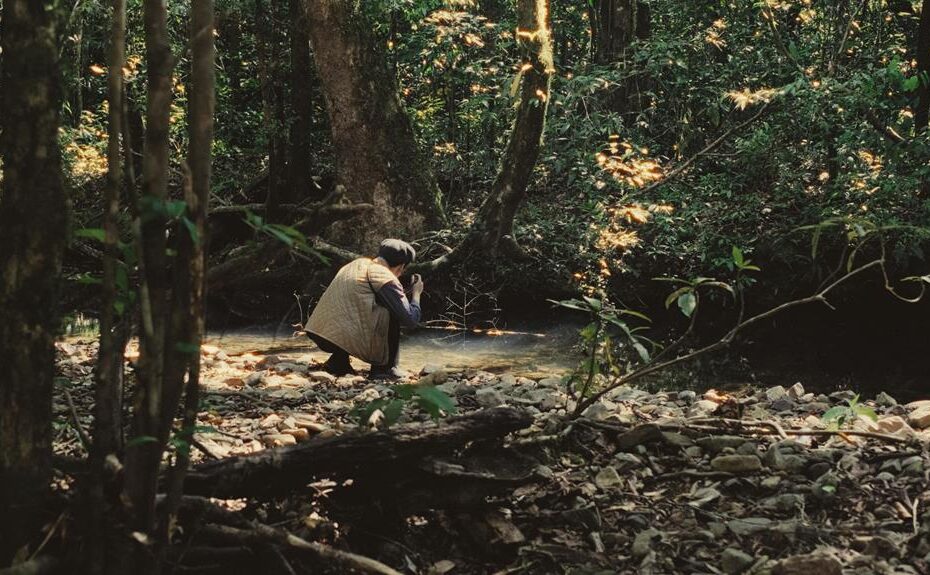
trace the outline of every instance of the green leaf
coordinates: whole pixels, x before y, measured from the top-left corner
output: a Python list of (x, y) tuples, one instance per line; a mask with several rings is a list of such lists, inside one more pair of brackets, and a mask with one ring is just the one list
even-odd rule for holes
[(681, 295), (678, 299), (678, 304), (679, 308), (686, 317), (691, 317), (691, 316), (695, 309), (697, 304), (697, 299), (693, 293), (689, 292)]
[(72, 278), (71, 279), (77, 283), (87, 285), (98, 285), (103, 283), (101, 278), (96, 276), (91, 275), (88, 271)]
[(650, 354), (646, 347), (639, 342), (633, 342), (633, 346), (639, 355), (643, 362), (648, 362), (650, 358)]
[(415, 386), (410, 384), (395, 385), (393, 389), (395, 396), (401, 399), (408, 400), (414, 397), (415, 391)]
[(596, 311), (601, 311), (603, 308), (603, 304), (601, 300), (593, 298), (586, 296), (582, 296), (583, 300), (587, 303), (590, 309)]
[(415, 392), (424, 400), (438, 407), (447, 413), (455, 413), (456, 407), (452, 399), (443, 392), (434, 386), (430, 385), (418, 385)]
[(737, 267), (742, 267), (744, 264), (744, 256), (742, 251), (738, 246), (733, 246), (731, 252), (732, 250), (732, 259), (734, 263)]
[(836, 486), (828, 484), (826, 484), (821, 486), (821, 488), (824, 492), (831, 493), (831, 494), (836, 492)]
[(628, 315), (642, 319), (647, 322), (651, 323), (651, 318), (644, 314), (633, 310), (629, 310), (623, 309), (625, 310), (618, 310), (619, 315)]
[(273, 227), (266, 227), (265, 231), (269, 234), (288, 246), (292, 248), (295, 242), (293, 238), (289, 236), (285, 233)]
[(199, 245), (200, 241), (199, 233), (195, 224), (195, 223), (185, 216), (181, 218), (181, 221), (187, 230), (193, 244), (195, 245)]
[(579, 336), (585, 340), (590, 341), (595, 335), (597, 331), (597, 323), (593, 322), (589, 324), (579, 332)]
[(692, 292), (693, 288), (689, 286), (685, 286), (674, 291), (666, 298), (665, 305), (667, 309), (681, 296), (686, 293)]
[(853, 410), (856, 415), (867, 417), (873, 421), (877, 421), (878, 417), (875, 411), (871, 408), (862, 404), (854, 406)]
[(822, 421), (827, 422), (840, 419), (846, 415), (848, 408), (843, 406), (837, 406), (830, 409), (822, 415)]
[(185, 201), (181, 200), (172, 200), (164, 203), (164, 214), (170, 219), (177, 219), (186, 211), (187, 205)]
[(394, 399), (383, 409), (385, 427), (390, 427), (397, 421), (402, 413), (405, 402), (399, 399)]
[(102, 243), (105, 241), (105, 231), (101, 228), (81, 228), (74, 231), (74, 236), (79, 237), (91, 239), (98, 241)]

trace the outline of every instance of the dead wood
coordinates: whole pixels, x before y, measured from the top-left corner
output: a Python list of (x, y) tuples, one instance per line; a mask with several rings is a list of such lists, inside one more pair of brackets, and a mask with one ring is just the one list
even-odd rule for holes
[(380, 468), (388, 463), (395, 465), (431, 455), (446, 454), (473, 441), (496, 438), (530, 425), (533, 419), (529, 414), (510, 408), (496, 408), (448, 419), (435, 426), (425, 428), (419, 424), (401, 425), (391, 430), (366, 433), (353, 432), (340, 436), (313, 440), (303, 444), (202, 464), (189, 473), (185, 487), (186, 493), (228, 498), (283, 493), (305, 486), (315, 474), (340, 474), (353, 471), (378, 473)]

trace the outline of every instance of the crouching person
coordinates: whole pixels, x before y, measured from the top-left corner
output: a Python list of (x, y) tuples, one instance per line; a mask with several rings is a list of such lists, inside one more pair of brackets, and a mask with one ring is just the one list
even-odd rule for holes
[(415, 249), (406, 242), (395, 239), (386, 239), (381, 243), (376, 259), (359, 258), (342, 267), (325, 291), (312, 313), (305, 327), (308, 336), (325, 352), (332, 354), (323, 366), (325, 370), (337, 376), (356, 373), (351, 367), (349, 357), (353, 356), (371, 364), (370, 378), (378, 379), (397, 379), (405, 375), (398, 367), (400, 327), (416, 327), (421, 317), (420, 299), (424, 285), (418, 275), (413, 275), (409, 301), (398, 278), (415, 259)]

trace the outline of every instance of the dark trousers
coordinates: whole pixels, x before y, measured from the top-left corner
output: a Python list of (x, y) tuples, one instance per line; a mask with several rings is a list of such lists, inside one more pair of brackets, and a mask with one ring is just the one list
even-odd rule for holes
[[(350, 369), (349, 354), (347, 352), (332, 342), (312, 332), (307, 332), (308, 337), (315, 342), (322, 351), (332, 354), (326, 363), (332, 368), (342, 370), (346, 370)], [(386, 370), (397, 366), (399, 357), (400, 324), (398, 320), (391, 315), (388, 330), (388, 336), (389, 354), (388, 363), (384, 365), (372, 365), (372, 370)]]

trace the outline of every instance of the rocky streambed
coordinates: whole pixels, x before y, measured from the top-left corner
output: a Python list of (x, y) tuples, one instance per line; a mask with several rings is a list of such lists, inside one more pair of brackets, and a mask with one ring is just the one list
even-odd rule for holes
[[(884, 393), (856, 404), (853, 393), (811, 394), (800, 384), (730, 394), (711, 390), (654, 393), (620, 386), (573, 420), (574, 403), (559, 376), (536, 377), (433, 365), (423, 369), (407, 382), (436, 386), (453, 398), (460, 413), (509, 404), (533, 414), (533, 424), (510, 437), (507, 448), (535, 461), (535, 479), (490, 502), (497, 514), (492, 528), (480, 534), (464, 528), (443, 511), (417, 515), (377, 551), (381, 559), (414, 573), (523, 573), (894, 574), (930, 573), (930, 400), (901, 405)], [(202, 365), (205, 400), (199, 423), (211, 430), (196, 434), (197, 459), (222, 458), (339, 435), (358, 426), (353, 408), (393, 395), (393, 384), (369, 381), (362, 375), (337, 378), (319, 369), (315, 358), (301, 352), (272, 354), (232, 353), (205, 346)], [(351, 545), (353, 530), (329, 503), (329, 494), (347, 487), (323, 480), (315, 495), (251, 504), (248, 511), (310, 537), (323, 531), (333, 545)], [(94, 343), (60, 344), (58, 367), (77, 408), (79, 425), (89, 426)], [(68, 425), (74, 425), (63, 393), (56, 400), (58, 453), (80, 455), (83, 449)], [(437, 426), (426, 414), (409, 408), (400, 421)], [(829, 427), (823, 416), (839, 406), (841, 429)]]

